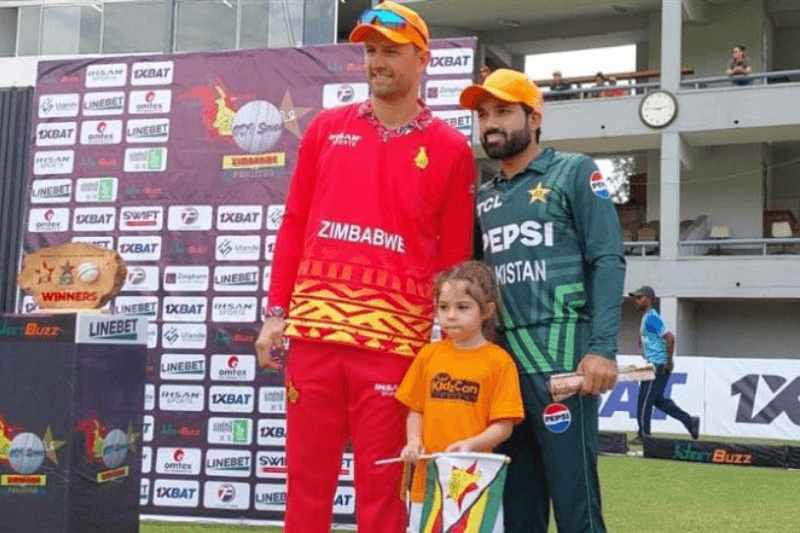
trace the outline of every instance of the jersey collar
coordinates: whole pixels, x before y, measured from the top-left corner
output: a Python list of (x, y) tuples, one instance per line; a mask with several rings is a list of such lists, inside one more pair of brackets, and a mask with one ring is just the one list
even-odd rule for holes
[(505, 180), (502, 170), (498, 170), (494, 177), (495, 184), (513, 181), (528, 174), (528, 172), (532, 171), (542, 175), (546, 174), (552, 162), (555, 152), (554, 148), (546, 148), (537, 155), (527, 166), (527, 167), (509, 180)]
[(373, 112), (372, 100), (369, 98), (358, 106), (358, 115), (368, 121), (372, 126), (376, 128), (381, 138), (385, 141), (408, 134), (416, 130), (423, 131), (430, 125), (433, 120), (432, 112), (422, 99), (418, 99), (417, 102), (420, 108), (420, 111), (409, 124), (394, 130), (390, 130), (383, 126), (375, 116)]

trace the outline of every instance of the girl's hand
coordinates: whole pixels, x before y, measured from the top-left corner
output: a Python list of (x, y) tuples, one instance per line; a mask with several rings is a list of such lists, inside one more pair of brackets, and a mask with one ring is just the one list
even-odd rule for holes
[(421, 442), (409, 442), (403, 449), (401, 453), (401, 458), (404, 462), (414, 464), (418, 463), (420, 459), (420, 456), (425, 455), (425, 451), (424, 447)]
[(448, 446), (445, 452), (475, 452), (480, 450), (476, 449), (473, 443), (472, 439), (465, 439), (460, 441), (457, 441)]

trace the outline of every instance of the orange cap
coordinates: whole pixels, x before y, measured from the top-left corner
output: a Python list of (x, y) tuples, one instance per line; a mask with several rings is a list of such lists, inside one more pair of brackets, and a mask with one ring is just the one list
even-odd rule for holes
[(489, 75), (485, 80), (482, 85), (474, 84), (467, 87), (461, 92), (460, 101), (462, 107), (472, 110), (476, 110), (478, 103), (482, 96), (487, 95), (509, 103), (521, 103), (541, 115), (543, 110), (543, 96), (540, 88), (522, 72), (506, 69), (498, 69)]
[(409, 25), (405, 28), (401, 29), (382, 26), (378, 20), (371, 24), (360, 23), (354, 28), (349, 37), (350, 42), (363, 42), (372, 31), (377, 32), (392, 41), (399, 44), (413, 44), (422, 50), (427, 50), (430, 37), (428, 27), (424, 20), (414, 11), (402, 5), (389, 1), (385, 1), (374, 8), (373, 11), (382, 10), (389, 11), (403, 18)]

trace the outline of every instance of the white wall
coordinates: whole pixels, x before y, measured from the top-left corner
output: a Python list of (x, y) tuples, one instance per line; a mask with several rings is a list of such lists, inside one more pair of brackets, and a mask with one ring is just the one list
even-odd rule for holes
[[(761, 238), (763, 231), (763, 161), (761, 144), (748, 144), (702, 147), (698, 149), (694, 167), (691, 171), (683, 170), (681, 177), (681, 220), (693, 219), (701, 215), (708, 216), (710, 225), (728, 225), (732, 238)], [(658, 152), (651, 151), (648, 160), (647, 203), (647, 220), (659, 219), (660, 188)]]
[(16, 87), (35, 86), (36, 74), (38, 62), (38, 58), (34, 57), (15, 57), (13, 58), (6, 58), (0, 59), (0, 87)]

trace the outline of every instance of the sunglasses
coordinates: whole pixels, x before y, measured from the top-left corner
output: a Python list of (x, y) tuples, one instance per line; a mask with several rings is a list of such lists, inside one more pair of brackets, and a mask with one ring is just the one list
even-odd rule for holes
[[(377, 25), (394, 30), (403, 30), (410, 28), (420, 34), (419, 30), (408, 22), (404, 17), (392, 11), (381, 9), (369, 9), (364, 12), (359, 19), (358, 23), (368, 25)], [(422, 36), (426, 42), (428, 41)]]

